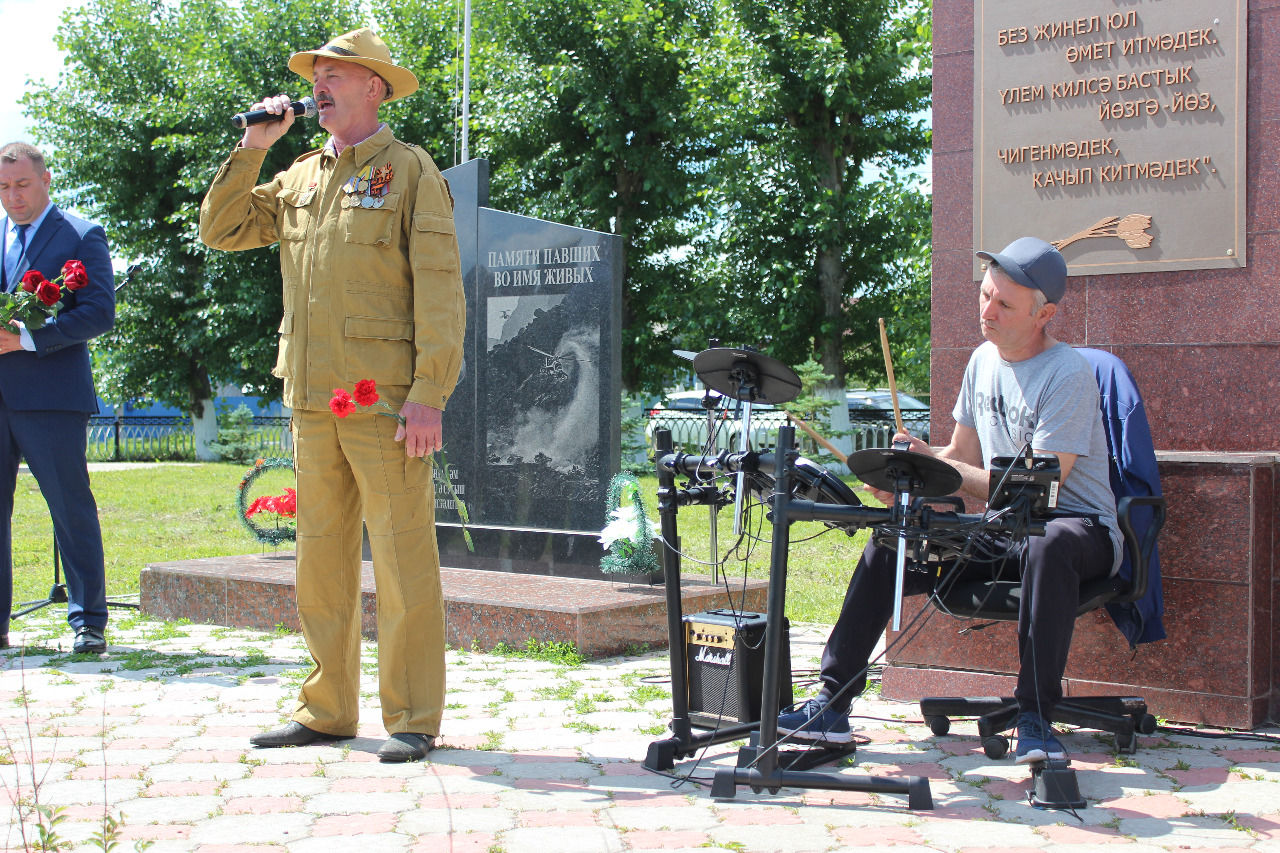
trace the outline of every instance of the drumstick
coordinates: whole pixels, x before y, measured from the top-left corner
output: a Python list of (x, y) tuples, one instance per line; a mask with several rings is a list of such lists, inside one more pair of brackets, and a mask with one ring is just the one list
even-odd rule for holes
[(809, 425), (801, 419), (793, 414), (788, 414), (788, 418), (796, 424), (810, 436), (835, 456), (841, 464), (847, 465), (848, 457), (819, 434)]
[(879, 329), (882, 348), (894, 412), (896, 429), (900, 433), (906, 433), (902, 419), (891, 356), (884, 319), (879, 317)]

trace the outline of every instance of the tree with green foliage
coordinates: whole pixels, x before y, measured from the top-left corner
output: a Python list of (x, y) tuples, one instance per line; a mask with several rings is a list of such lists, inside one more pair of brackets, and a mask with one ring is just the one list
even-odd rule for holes
[(493, 201), (509, 210), (619, 235), (623, 238), (623, 382), (630, 389), (657, 388), (676, 368), (670, 329), (681, 321), (686, 293), (696, 289), (687, 252), (705, 196), (704, 174), (711, 148), (690, 119), (691, 104), (684, 75), (691, 62), (690, 50), (710, 34), (709, 2), (698, 0), (516, 0), (487, 6), (483, 14), (493, 47), (487, 51), (486, 91), (475, 116), (481, 147), (493, 161)]
[[(278, 395), (278, 382), (271, 376), (281, 304), (279, 269), (275, 252), (224, 253), (207, 251), (197, 237), (198, 207), (215, 170), (239, 139), (227, 118), (268, 93), (304, 93), (308, 86), (285, 68), (285, 59), (293, 50), (323, 44), (332, 33), (352, 29), (359, 21), (357, 3), (277, 0), (269, 4), (228, 4), (215, 0), (91, 0), (67, 12), (54, 39), (66, 55), (65, 69), (54, 84), (35, 84), (23, 99), (38, 140), (56, 149), (52, 162), (59, 198), (104, 223), (116, 257), (140, 263), (141, 273), (120, 295), (116, 328), (98, 343), (100, 391), (111, 400), (153, 399), (184, 409), (203, 427), (205, 441), (217, 435), (211, 398), (213, 383), (231, 382), (266, 396)], [(321, 139), (318, 126), (307, 123), (271, 151), (263, 174), (282, 168)]]
[(931, 140), (923, 114), (930, 101), (930, 8), (926, 0), (719, 0), (719, 30), (697, 54), (696, 87), (699, 110), (720, 150), (712, 169), (710, 205), (723, 219), (699, 247), (708, 283), (703, 310), (691, 311), (708, 329), (733, 329), (738, 342), (765, 345), (772, 356), (796, 365), (815, 352), (837, 390), (852, 378), (871, 383), (883, 376), (876, 317), (892, 317), (894, 334), (910, 344), (911, 359), (896, 369), (910, 387), (927, 375), (927, 354), (920, 360), (919, 342), (928, 336), (928, 269), (929, 201), (903, 171), (922, 162)]

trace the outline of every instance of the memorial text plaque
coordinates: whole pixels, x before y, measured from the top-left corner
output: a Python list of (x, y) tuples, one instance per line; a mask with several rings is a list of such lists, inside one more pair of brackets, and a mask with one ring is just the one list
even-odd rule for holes
[(1245, 0), (1085, 0), (1067, 5), (1057, 0), (975, 0), (974, 248), (994, 250), (1027, 233), (1059, 244), (1072, 275), (1232, 267), (1245, 266), (1245, 134), (1247, 11)]

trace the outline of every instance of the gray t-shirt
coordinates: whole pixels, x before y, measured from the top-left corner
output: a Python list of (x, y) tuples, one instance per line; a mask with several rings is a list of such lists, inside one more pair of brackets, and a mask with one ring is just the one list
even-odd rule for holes
[(1035, 450), (1076, 454), (1076, 461), (1059, 491), (1057, 513), (1098, 516), (1109, 531), (1116, 556), (1112, 569), (1113, 574), (1121, 562), (1122, 542), (1116, 521), (1115, 502), (1109, 483), (1109, 455), (1099, 408), (1099, 392), (1094, 373), (1087, 361), (1066, 344), (1060, 342), (1032, 358), (1015, 363), (1004, 360), (989, 340), (974, 350), (966, 369), (959, 398), (953, 411), (954, 420), (977, 431), (985, 468), (991, 468), (991, 457), (1017, 455), (1029, 441)]

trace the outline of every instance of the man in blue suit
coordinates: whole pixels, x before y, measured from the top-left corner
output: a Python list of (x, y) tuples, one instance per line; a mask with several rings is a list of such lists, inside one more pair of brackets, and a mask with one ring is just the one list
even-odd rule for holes
[(97, 408), (87, 341), (112, 329), (115, 313), (114, 277), (105, 233), (101, 227), (63, 212), (49, 201), (50, 175), (40, 150), (25, 143), (11, 143), (0, 149), (0, 201), (6, 214), (0, 240), (0, 282), (7, 293), (13, 291), (28, 270), (36, 270), (52, 282), (69, 259), (82, 261), (88, 276), (87, 286), (63, 296), (63, 310), (39, 329), (27, 329), (18, 324), (0, 331), (0, 649), (8, 646), (9, 615), (12, 609), (12, 510), (19, 461), (24, 458), (47, 501), (66, 576), (69, 622), (75, 633), (73, 650), (80, 654), (106, 651), (104, 632), (107, 621), (104, 560), (101, 531), (86, 464), (87, 421)]

